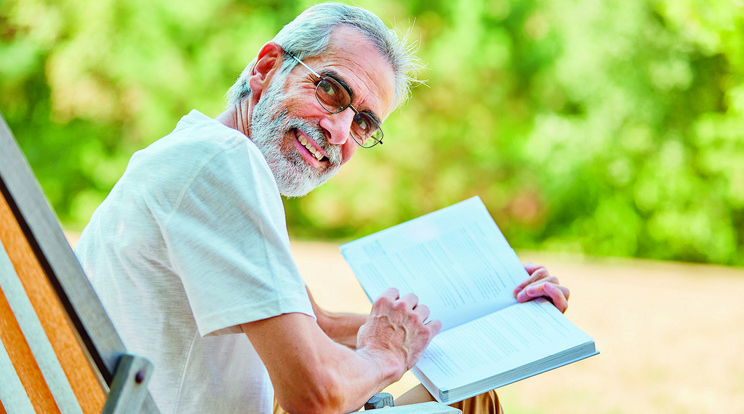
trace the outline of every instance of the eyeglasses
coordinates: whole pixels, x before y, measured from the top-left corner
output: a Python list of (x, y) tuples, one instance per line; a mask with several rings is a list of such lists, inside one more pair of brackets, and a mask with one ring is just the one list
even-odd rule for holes
[(355, 113), (351, 127), (351, 135), (356, 143), (364, 148), (371, 148), (378, 144), (382, 144), (382, 140), (384, 135), (379, 123), (375, 117), (368, 113), (359, 111), (351, 105), (351, 94), (347, 87), (343, 85), (337, 80), (328, 76), (320, 75), (291, 53), (287, 51), (284, 52), (310, 71), (313, 76), (317, 78), (315, 92), (316, 99), (323, 109), (333, 114), (339, 113), (349, 108)]

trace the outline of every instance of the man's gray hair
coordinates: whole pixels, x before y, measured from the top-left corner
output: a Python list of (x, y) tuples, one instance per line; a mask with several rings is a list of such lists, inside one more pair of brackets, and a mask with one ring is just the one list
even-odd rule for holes
[[(356, 28), (367, 37), (392, 66), (395, 78), (395, 92), (392, 110), (409, 98), (411, 85), (416, 82), (416, 73), (421, 67), (419, 59), (415, 56), (413, 47), (407, 44), (405, 35), (401, 36), (396, 32), (390, 29), (374, 14), (362, 8), (338, 3), (327, 2), (310, 7), (281, 29), (272, 40), (299, 59), (321, 55), (327, 49), (332, 31), (342, 24)], [(256, 58), (244, 70), (235, 83), (227, 92), (228, 105), (236, 104), (251, 93), (248, 80)], [(289, 71), (298, 63), (293, 59), (285, 59), (281, 71)]]

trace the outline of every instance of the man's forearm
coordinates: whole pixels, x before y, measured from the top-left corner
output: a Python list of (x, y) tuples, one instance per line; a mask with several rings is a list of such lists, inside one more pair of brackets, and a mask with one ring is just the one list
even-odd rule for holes
[(390, 351), (376, 347), (353, 350), (332, 341), (308, 316), (296, 313), (291, 313), (242, 325), (243, 329), (266, 366), (274, 386), (277, 401), (286, 411), (300, 413), (337, 413), (350, 412), (361, 407), (369, 397), (400, 378), (408, 367), (402, 356), (405, 352)]
[(368, 315), (349, 313), (337, 313), (325, 311), (315, 301), (309, 289), (306, 289), (313, 308), (318, 324), (325, 334), (336, 342), (351, 348), (356, 348), (357, 344), (357, 334), (361, 326), (367, 321)]
[[(310, 295), (316, 319), (300, 313), (288, 313), (242, 325), (243, 329), (267, 368), (273, 384), (277, 400), (284, 409), (291, 412), (325, 413), (348, 412), (358, 408), (372, 395), (397, 380), (416, 363), (431, 340), (441, 329), (441, 322), (437, 320), (425, 322), (430, 314), (427, 306), (418, 303), (418, 298), (411, 293), (400, 296), (398, 290), (390, 288), (374, 301), (370, 316), (354, 314), (337, 314), (324, 311), (317, 306)], [(354, 346), (354, 350), (342, 345), (338, 341)]]
[(361, 326), (367, 321), (368, 315), (355, 314), (351, 313), (333, 313), (324, 311), (322, 316), (315, 314), (318, 318), (318, 323), (324, 333), (336, 342), (351, 348), (356, 348), (357, 344), (357, 334)]

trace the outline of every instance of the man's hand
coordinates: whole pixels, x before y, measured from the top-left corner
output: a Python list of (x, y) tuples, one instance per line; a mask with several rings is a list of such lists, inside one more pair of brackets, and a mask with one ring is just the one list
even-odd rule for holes
[(440, 332), (442, 326), (439, 320), (425, 322), (430, 312), (428, 307), (418, 303), (418, 297), (411, 292), (400, 297), (397, 289), (389, 288), (374, 302), (370, 316), (367, 322), (359, 329), (357, 343), (358, 351), (381, 357), (400, 368), (399, 376), (415, 365), (434, 336)]
[(551, 301), (561, 312), (565, 313), (568, 306), (568, 299), (570, 295), (569, 289), (560, 285), (558, 280), (555, 276), (551, 276), (545, 267), (533, 265), (532, 263), (526, 263), (524, 266), (530, 276), (516, 287), (514, 291), (514, 295), (518, 302), (526, 302), (539, 297), (545, 297)]

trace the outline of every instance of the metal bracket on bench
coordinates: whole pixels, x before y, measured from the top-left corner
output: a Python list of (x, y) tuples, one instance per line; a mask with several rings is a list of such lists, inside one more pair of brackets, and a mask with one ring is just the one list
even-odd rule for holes
[(108, 397), (102, 411), (102, 414), (115, 414), (136, 413), (140, 411), (143, 401), (147, 394), (147, 385), (152, 375), (154, 369), (153, 365), (150, 361), (143, 357), (128, 354), (124, 354), (119, 359), (110, 388)]
[(454, 408), (442, 403), (434, 402), (427, 402), (423, 403), (382, 408), (375, 410), (375, 413), (384, 414), (462, 414), (461, 410)]
[(386, 414), (462, 414), (461, 410), (448, 406), (445, 404), (434, 402), (430, 402), (407, 405), (399, 406), (394, 406), (394, 399), (391, 394), (383, 392), (373, 395), (364, 406), (365, 411), (374, 409), (375, 413)]
[(364, 408), (365, 410), (378, 409), (385, 407), (390, 407), (394, 406), (394, 399), (392, 395), (388, 393), (379, 393), (374, 395), (365, 403)]

